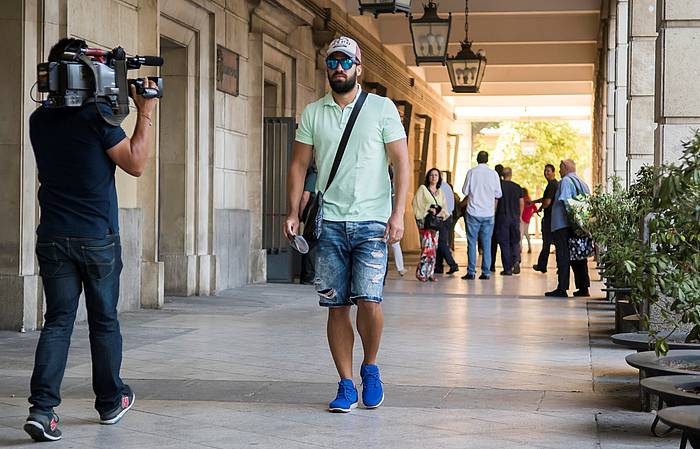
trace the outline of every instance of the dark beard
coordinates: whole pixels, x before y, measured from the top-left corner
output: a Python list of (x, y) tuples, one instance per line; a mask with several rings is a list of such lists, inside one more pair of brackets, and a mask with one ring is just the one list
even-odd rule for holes
[(329, 85), (333, 91), (338, 94), (344, 94), (349, 92), (356, 87), (357, 80), (357, 75), (355, 72), (352, 76), (348, 76), (345, 80), (340, 79), (334, 80), (332, 77), (336, 74), (334, 73), (328, 75)]

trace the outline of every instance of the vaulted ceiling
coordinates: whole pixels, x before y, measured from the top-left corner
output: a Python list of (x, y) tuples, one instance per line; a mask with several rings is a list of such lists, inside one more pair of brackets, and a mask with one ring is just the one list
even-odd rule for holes
[[(401, 14), (382, 14), (376, 19), (370, 15), (359, 16), (358, 0), (334, 0), (408, 65), (415, 74), (429, 82), (436, 91), (457, 107), (475, 105), (504, 105), (521, 106), (551, 104), (557, 106), (578, 106), (589, 103), (593, 91), (594, 71), (599, 37), (601, 0), (469, 0), (469, 36), (473, 43), (473, 50), (485, 49), (488, 63), (480, 94), (476, 95), (452, 93), (446, 68), (438, 65), (416, 67), (407, 17)], [(454, 55), (459, 49), (459, 42), (464, 39), (464, 0), (439, 0), (439, 14), (446, 18), (448, 12), (452, 12), (452, 28), (448, 55)], [(412, 0), (413, 17), (423, 16), (423, 1)]]

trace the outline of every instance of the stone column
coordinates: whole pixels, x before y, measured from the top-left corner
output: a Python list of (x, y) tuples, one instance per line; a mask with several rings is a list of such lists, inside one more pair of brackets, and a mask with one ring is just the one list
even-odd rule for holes
[(697, 56), (697, 49), (700, 42), (700, 2), (696, 0), (657, 0), (657, 25), (658, 37), (656, 43), (656, 65), (655, 116), (658, 126), (655, 133), (655, 143), (654, 160), (657, 165), (678, 160), (682, 150), (681, 142), (689, 139), (695, 129), (700, 128), (700, 98), (697, 94), (700, 71), (700, 60)]
[(628, 32), (629, 2), (626, 0), (617, 0), (616, 37), (615, 91), (614, 96), (615, 105), (614, 118), (615, 133), (614, 140), (614, 176), (621, 177), (624, 186), (626, 181), (627, 169), (627, 86), (628, 58)]
[(7, 0), (0, 3), (0, 36), (4, 46), (4, 55), (7, 60), (15, 63), (5, 64), (3, 81), (0, 85), (0, 96), (3, 100), (0, 107), (0, 181), (0, 279), (0, 329), (20, 330), (37, 328), (40, 324), (42, 304), (35, 264), (34, 249), (37, 217), (36, 192), (36, 169), (33, 154), (28, 135), (28, 120), (35, 107), (28, 94), (36, 79), (36, 64), (41, 56), (38, 51), (41, 44), (38, 40), (39, 19), (37, 2), (26, 2), (22, 0)]
[[(149, 129), (151, 145), (149, 160), (142, 176), (138, 182), (138, 205), (143, 211), (143, 238), (141, 272), (141, 306), (145, 308), (161, 308), (164, 302), (164, 268), (163, 263), (158, 261), (158, 187), (159, 183), (158, 162), (159, 158), (158, 137), (158, 117), (153, 117), (153, 127)], [(139, 0), (138, 15), (139, 54), (154, 55), (159, 54), (160, 46), (160, 22), (159, 17), (160, 11), (159, 0)], [(139, 76), (157, 75), (157, 69), (144, 67), (140, 71)], [(157, 108), (156, 114), (160, 113)]]
[(654, 88), (656, 25), (656, 0), (630, 0), (629, 41), (628, 53), (629, 57), (629, 65), (627, 93), (627, 177), (628, 185), (634, 181), (636, 174), (642, 166), (654, 164), (654, 131), (656, 127), (654, 120)]
[[(250, 227), (250, 258), (248, 270), (248, 282), (253, 283), (266, 282), (267, 264), (267, 253), (262, 247), (262, 207), (263, 187), (262, 182), (263, 160), (263, 118), (264, 114), (263, 105), (264, 69), (263, 53), (264, 47), (262, 29), (251, 29), (248, 34), (248, 68), (249, 72), (248, 101), (248, 109), (247, 164), (247, 171), (248, 187), (247, 198), (248, 208), (251, 212)], [(255, 12), (260, 5), (261, 0), (247, 0), (248, 16), (252, 22)]]
[(607, 39), (607, 61), (606, 112), (607, 114), (606, 119), (605, 166), (604, 175), (602, 181), (607, 184), (610, 177), (615, 176), (615, 91), (616, 69), (616, 46), (617, 12), (616, 4), (614, 1), (610, 3), (609, 20)]

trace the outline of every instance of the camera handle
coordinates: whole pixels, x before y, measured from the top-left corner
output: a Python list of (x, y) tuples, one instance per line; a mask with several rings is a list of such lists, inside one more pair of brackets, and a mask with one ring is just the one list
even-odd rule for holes
[[(126, 87), (121, 87), (120, 84), (125, 84), (126, 76), (126, 64), (125, 55), (122, 50), (124, 57), (115, 59), (115, 77), (117, 85), (119, 89), (118, 99), (118, 111), (112, 116), (105, 116), (97, 104), (99, 101), (95, 92), (93, 101), (95, 102), (97, 110), (103, 120), (113, 126), (120, 126), (123, 121), (129, 114), (128, 99), (128, 94), (126, 94)], [(76, 58), (88, 67), (93, 76), (93, 83), (97, 82), (98, 77), (91, 60), (85, 54), (81, 54)], [(122, 77), (125, 82), (119, 82)]]

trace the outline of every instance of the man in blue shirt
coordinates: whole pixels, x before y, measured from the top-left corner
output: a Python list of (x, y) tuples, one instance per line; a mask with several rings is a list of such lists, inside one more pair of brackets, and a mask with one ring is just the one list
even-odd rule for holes
[(564, 202), (569, 199), (581, 193), (590, 195), (590, 189), (576, 174), (576, 166), (574, 161), (570, 159), (560, 161), (560, 171), (561, 179), (552, 206), (551, 225), (556, 252), (556, 256), (558, 280), (558, 285), (556, 289), (545, 293), (546, 296), (557, 297), (569, 297), (567, 292), (570, 282), (570, 267), (574, 273), (575, 284), (578, 290), (573, 293), (574, 296), (589, 296), (590, 279), (588, 273), (587, 260), (570, 260), (568, 240), (572, 234)]
[[(105, 115), (111, 114), (111, 109), (104, 104), (90, 103), (78, 108), (39, 108), (30, 116), (29, 133), (36, 160), (40, 185), (38, 196), (41, 213), (37, 234), (36, 252), (46, 300), (44, 323), (36, 350), (34, 370), (31, 379), (30, 413), (23, 428), (35, 441), (56, 441), (62, 436), (54, 410), (60, 403), (60, 388), (66, 365), (71, 336), (81, 291), (85, 292), (91, 348), (93, 389), (96, 396), (95, 407), (99, 414), (101, 424), (115, 424), (133, 405), (134, 395), (129, 386), (123, 383), (119, 375), (122, 355), (122, 340), (117, 314), (117, 303), (119, 295), (119, 277), (122, 267), (118, 220), (118, 207), (114, 176), (116, 165), (135, 177), (142, 174), (149, 155), (149, 128), (157, 99), (147, 100), (136, 94), (135, 88), (130, 86), (138, 115), (133, 136), (129, 139), (122, 128), (105, 122), (97, 108)], [(62, 39), (51, 50), (48, 61), (55, 62), (87, 45), (83, 40)], [(155, 82), (144, 80), (148, 87), (155, 88)]]

